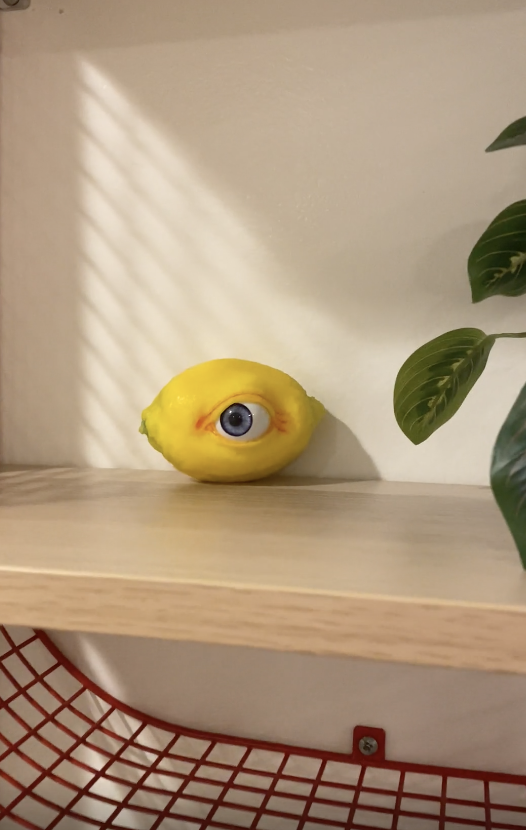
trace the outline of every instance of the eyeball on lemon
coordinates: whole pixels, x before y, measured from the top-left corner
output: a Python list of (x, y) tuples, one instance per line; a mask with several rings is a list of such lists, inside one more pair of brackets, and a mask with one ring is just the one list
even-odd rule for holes
[(258, 363), (236, 359), (221, 359), (200, 364), (185, 371), (171, 380), (143, 412), (140, 432), (146, 435), (150, 444), (178, 470), (200, 481), (219, 482), (243, 482), (256, 480), (272, 475), (296, 459), (307, 446), (315, 429), (325, 412), (323, 405), (308, 395), (294, 379), (279, 370)]

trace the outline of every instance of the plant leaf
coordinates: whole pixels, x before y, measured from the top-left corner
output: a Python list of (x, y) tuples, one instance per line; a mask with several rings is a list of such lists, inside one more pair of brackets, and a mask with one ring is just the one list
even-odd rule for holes
[(493, 452), (491, 468), (491, 484), (495, 498), (512, 534), (518, 549), (524, 567), (526, 570), (526, 384), (521, 391), (499, 433)]
[(494, 295), (517, 296), (526, 293), (526, 200), (521, 200), (511, 205), (500, 213), (492, 222), (473, 248), (468, 261), (468, 270), (474, 304)]
[(394, 394), (394, 407), (396, 419), (404, 434), (415, 444), (422, 443), (455, 414), (482, 373), (496, 338), (478, 329), (464, 328), (448, 332), (432, 340), (413, 353), (400, 369), (396, 380)]
[(522, 145), (526, 145), (526, 116), (515, 121), (499, 134), (499, 135), (489, 146), (485, 152), (491, 152), (499, 150)]

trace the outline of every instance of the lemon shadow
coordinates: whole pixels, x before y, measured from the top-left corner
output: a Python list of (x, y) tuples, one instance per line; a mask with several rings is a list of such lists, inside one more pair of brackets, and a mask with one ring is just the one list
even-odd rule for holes
[(331, 413), (327, 413), (316, 430), (308, 447), (298, 459), (283, 470), (280, 476), (337, 480), (374, 480), (380, 477), (379, 472), (374, 462), (349, 427)]

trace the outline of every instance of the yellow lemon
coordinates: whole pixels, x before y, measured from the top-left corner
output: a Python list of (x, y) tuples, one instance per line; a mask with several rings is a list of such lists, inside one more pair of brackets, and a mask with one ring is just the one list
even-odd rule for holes
[(198, 480), (216, 482), (241, 482), (259, 479), (273, 474), (297, 458), (306, 447), (325, 411), (323, 405), (308, 395), (295, 380), (283, 372), (258, 363), (235, 359), (222, 359), (199, 364), (174, 377), (160, 392), (150, 406), (143, 411), (140, 432), (148, 436), (149, 443), (180, 471)]

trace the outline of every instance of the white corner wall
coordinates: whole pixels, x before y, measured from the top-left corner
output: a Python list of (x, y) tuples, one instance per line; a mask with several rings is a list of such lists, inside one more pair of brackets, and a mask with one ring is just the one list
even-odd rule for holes
[(342, 752), (350, 752), (352, 731), (356, 724), (385, 728), (387, 735), (387, 755), (391, 760), (523, 774), (526, 764), (526, 677), (451, 670), (295, 654), (269, 652), (261, 650), (100, 635), (53, 632), (53, 640), (74, 663), (104, 689), (127, 704), (165, 720), (208, 731)]
[[(526, 5), (521, 0), (34, 0), (31, 11), (1, 15), (0, 208), (0, 398), (1, 455), (3, 462), (141, 467), (166, 466), (137, 432), (141, 410), (170, 377), (190, 364), (220, 356), (246, 357), (284, 368), (324, 401), (331, 413), (295, 470), (318, 475), (486, 483), (491, 441), (526, 376), (524, 343), (500, 343), (483, 378), (454, 421), (423, 446), (414, 449), (395, 427), (391, 401), (394, 378), (402, 360), (428, 337), (464, 324), (500, 331), (526, 328), (526, 299), (470, 305), (465, 262), (473, 242), (501, 207), (526, 195), (526, 151), (484, 156), (484, 147), (511, 120), (526, 113)], [(525, 678), (76, 634), (55, 634), (58, 644), (105, 688), (139, 708), (198, 727), (345, 750), (354, 724), (360, 721), (387, 728), (391, 758), (516, 771), (525, 768)]]
[(475, 308), (470, 305), (465, 263), (470, 247), (498, 210), (526, 193), (526, 154), (519, 151), (485, 156), (483, 149), (508, 122), (525, 113), (526, 7), (521, 0), (84, 0), (34, 0), (30, 12), (2, 14), (1, 205), (1, 395), (2, 455), (5, 462), (141, 467), (165, 466), (137, 432), (140, 411), (171, 376), (195, 362), (221, 356), (240, 356), (278, 366), (298, 378), (332, 413), (296, 470), (320, 475), (485, 483), (492, 439), (526, 376), (524, 343), (500, 343), (480, 384), (455, 420), (425, 445), (414, 449), (397, 429), (392, 412), (392, 387), (399, 364), (424, 340), (449, 328), (470, 324), (497, 331), (525, 329), (526, 301), (495, 299)]

